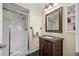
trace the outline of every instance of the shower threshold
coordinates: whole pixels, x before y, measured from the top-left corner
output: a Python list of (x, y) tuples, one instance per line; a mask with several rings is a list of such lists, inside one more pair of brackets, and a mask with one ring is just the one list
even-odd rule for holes
[(10, 52), (13, 53), (9, 55), (12, 56), (24, 56), (29, 54), (29, 51), (25, 50), (26, 51), (19, 51), (16, 53)]

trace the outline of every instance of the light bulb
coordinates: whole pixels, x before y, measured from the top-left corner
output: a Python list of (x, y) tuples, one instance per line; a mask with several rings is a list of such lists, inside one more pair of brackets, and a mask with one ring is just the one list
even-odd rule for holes
[(54, 7), (55, 6), (59, 3), (54, 3)]
[(52, 7), (53, 6), (49, 5), (48, 9), (51, 9)]
[(47, 9), (46, 7), (45, 12), (49, 10)]

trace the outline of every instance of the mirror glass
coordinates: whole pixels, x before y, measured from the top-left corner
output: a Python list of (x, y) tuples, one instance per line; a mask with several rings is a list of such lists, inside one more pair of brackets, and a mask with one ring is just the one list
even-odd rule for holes
[(47, 20), (48, 18), (47, 23), (47, 30), (59, 30), (59, 19), (58, 21), (59, 17), (58, 16), (57, 18), (58, 14), (59, 11), (55, 12), (54, 12), (47, 16)]

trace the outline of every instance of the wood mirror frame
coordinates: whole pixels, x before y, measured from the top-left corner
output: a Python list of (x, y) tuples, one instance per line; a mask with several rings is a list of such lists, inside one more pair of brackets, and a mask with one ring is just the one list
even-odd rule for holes
[[(53, 32), (58, 33), (62, 33), (62, 7), (61, 7), (57, 9), (56, 10), (49, 13), (45, 15), (45, 31), (48, 32)], [(47, 23), (48, 19), (47, 18), (49, 15), (55, 13), (56, 12), (59, 11), (58, 14), (58, 21), (59, 19), (58, 24), (58, 30), (48, 30), (47, 27), (48, 29), (47, 25), (48, 27)], [(53, 25), (52, 24), (52, 26), (53, 26)]]

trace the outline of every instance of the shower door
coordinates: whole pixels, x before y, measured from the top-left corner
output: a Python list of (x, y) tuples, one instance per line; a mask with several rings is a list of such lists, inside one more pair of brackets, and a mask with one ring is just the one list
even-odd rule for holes
[(27, 19), (26, 15), (14, 12), (10, 12), (12, 13), (11, 16), (12, 16), (11, 25), (10, 24), (11, 28), (10, 27), (11, 31), (11, 39), (10, 43), (11, 43), (10, 49), (10, 53), (14, 55), (18, 53), (22, 53), (22, 52), (27, 50), (28, 49), (27, 45), (28, 41), (27, 42), (28, 37), (27, 32), (27, 24), (26, 26), (27, 22), (26, 19)]
[[(28, 30), (27, 32), (28, 19), (27, 15), (26, 15), (19, 13), (11, 11), (3, 10), (5, 11), (4, 16), (5, 14), (4, 19), (5, 19), (5, 15), (9, 20), (6, 19), (8, 23), (9, 21), (8, 29), (10, 30), (8, 31), (9, 35), (9, 40), (6, 41), (9, 41), (9, 55), (17, 55), (26, 51), (28, 51)], [(7, 15), (6, 16), (7, 13), (6, 12), (10, 13)], [(5, 29), (7, 29), (6, 27)], [(7, 35), (8, 35), (8, 34), (7, 34)]]

